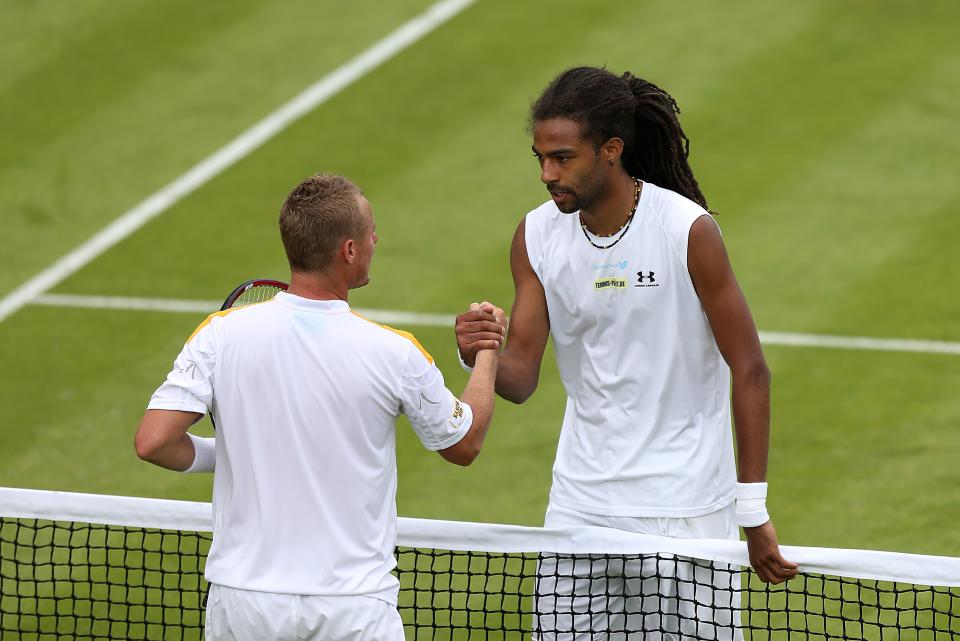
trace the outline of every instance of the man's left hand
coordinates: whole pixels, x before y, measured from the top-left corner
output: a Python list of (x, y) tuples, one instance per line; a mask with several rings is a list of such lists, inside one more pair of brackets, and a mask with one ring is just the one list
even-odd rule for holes
[(798, 565), (783, 558), (780, 553), (776, 532), (772, 523), (769, 521), (764, 524), (756, 527), (744, 528), (747, 540), (750, 562), (759, 577), (765, 582), (779, 584), (795, 576), (798, 572)]

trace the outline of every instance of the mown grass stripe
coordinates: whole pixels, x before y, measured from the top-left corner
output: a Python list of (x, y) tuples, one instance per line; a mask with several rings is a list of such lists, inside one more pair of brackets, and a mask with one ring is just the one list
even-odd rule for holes
[(468, 7), (475, 0), (442, 0), (391, 33), (357, 56), (318, 81), (213, 154), (118, 218), (88, 240), (18, 287), (0, 300), (0, 322), (39, 295), (61, 282), (185, 197), (258, 148), (300, 118)]

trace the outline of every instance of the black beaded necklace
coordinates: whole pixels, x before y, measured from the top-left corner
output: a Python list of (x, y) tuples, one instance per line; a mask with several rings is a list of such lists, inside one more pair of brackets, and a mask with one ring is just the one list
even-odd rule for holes
[(635, 187), (635, 196), (633, 206), (626, 220), (620, 228), (608, 235), (603, 236), (596, 234), (596, 236), (608, 238), (617, 235), (616, 239), (611, 243), (607, 245), (600, 245), (592, 241), (586, 225), (583, 221), (582, 212), (579, 216), (581, 227), (585, 237), (592, 246), (599, 249), (609, 249), (616, 245), (624, 236), (628, 230), (637, 209), (639, 203), (640, 191), (640, 181), (634, 177)]

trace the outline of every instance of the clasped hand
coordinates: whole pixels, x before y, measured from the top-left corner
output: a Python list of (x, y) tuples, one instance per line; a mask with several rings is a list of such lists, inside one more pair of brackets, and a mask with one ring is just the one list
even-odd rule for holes
[(501, 349), (506, 336), (507, 326), (507, 319), (503, 310), (488, 302), (472, 303), (469, 310), (457, 316), (456, 320), (455, 329), (459, 351), (464, 363), (470, 367), (474, 366), (476, 355), (479, 351), (486, 349)]

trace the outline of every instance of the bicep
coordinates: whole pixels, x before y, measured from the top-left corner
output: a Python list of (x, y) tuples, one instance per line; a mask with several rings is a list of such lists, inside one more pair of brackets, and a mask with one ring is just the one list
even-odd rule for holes
[(763, 358), (757, 330), (745, 297), (736, 279), (717, 225), (709, 215), (704, 215), (696, 220), (690, 228), (688, 248), (688, 268), (692, 282), (702, 305), (721, 353), (732, 369), (747, 367)]
[(525, 238), (525, 221), (521, 221), (514, 236), (511, 248), (511, 266), (515, 287), (515, 298), (511, 312), (504, 355), (510, 353), (540, 365), (549, 333), (549, 318), (544, 288), (532, 267), (528, 256)]

